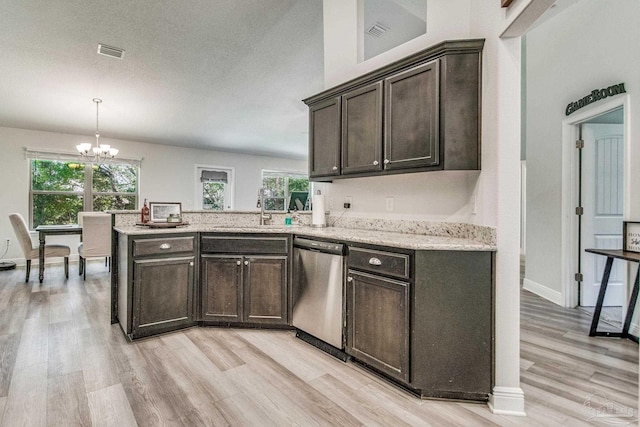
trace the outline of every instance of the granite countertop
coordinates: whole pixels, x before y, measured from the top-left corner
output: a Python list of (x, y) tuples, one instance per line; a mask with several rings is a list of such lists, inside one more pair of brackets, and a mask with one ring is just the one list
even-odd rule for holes
[(127, 235), (167, 234), (174, 233), (203, 232), (236, 233), (290, 233), (297, 236), (318, 237), (356, 243), (363, 243), (410, 249), (423, 250), (483, 251), (497, 251), (496, 246), (487, 244), (469, 239), (450, 237), (371, 230), (335, 227), (317, 228), (306, 226), (291, 226), (277, 225), (238, 227), (234, 226), (221, 226), (213, 224), (196, 224), (172, 228), (151, 228), (143, 226), (116, 226), (115, 231)]

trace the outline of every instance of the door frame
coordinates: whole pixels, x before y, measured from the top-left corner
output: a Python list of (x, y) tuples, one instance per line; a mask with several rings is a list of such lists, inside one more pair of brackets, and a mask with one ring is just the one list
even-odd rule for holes
[(575, 142), (578, 137), (577, 125), (589, 119), (623, 106), (624, 152), (624, 173), (623, 218), (629, 218), (630, 194), (630, 109), (630, 95), (626, 94), (596, 105), (589, 106), (582, 111), (563, 120), (562, 125), (562, 227), (561, 269), (562, 300), (565, 307), (576, 307), (578, 303), (578, 287), (574, 276), (578, 269), (578, 227), (579, 219), (574, 210), (578, 205), (578, 151), (575, 146)]

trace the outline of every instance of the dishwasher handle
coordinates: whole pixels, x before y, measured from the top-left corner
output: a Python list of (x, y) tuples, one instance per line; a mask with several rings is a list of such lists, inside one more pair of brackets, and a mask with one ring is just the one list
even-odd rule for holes
[(343, 256), (346, 254), (346, 245), (339, 243), (327, 242), (295, 237), (293, 244), (294, 248), (297, 248), (317, 252), (333, 254)]

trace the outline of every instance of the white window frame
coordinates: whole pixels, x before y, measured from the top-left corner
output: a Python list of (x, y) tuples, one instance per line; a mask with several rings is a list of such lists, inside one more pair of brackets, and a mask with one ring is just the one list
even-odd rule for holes
[(228, 182), (225, 186), (224, 198), (225, 202), (223, 211), (234, 210), (235, 208), (235, 167), (208, 165), (196, 164), (194, 173), (195, 183), (194, 189), (195, 187), (194, 205), (196, 210), (204, 210), (203, 205), (203, 184), (200, 179), (202, 170), (227, 172)]

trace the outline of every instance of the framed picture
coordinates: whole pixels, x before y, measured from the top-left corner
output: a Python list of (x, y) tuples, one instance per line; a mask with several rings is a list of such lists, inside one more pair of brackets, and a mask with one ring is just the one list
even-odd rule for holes
[(172, 214), (176, 214), (181, 217), (181, 202), (149, 202), (150, 216), (150, 222), (167, 222), (167, 218)]
[(623, 250), (631, 252), (640, 252), (640, 222), (636, 221), (623, 221)]

